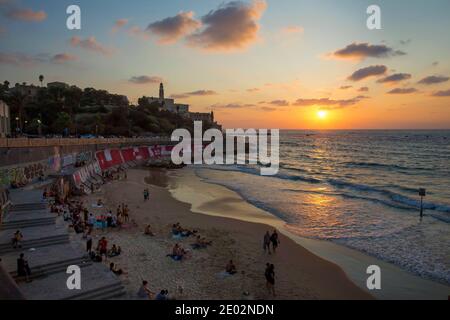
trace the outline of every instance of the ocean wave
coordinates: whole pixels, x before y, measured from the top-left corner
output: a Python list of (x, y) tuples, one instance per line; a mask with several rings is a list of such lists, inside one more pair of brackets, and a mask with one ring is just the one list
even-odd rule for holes
[(349, 161), (351, 162), (344, 162), (344, 165), (352, 167), (375, 167), (388, 169), (399, 170), (412, 170), (427, 171), (431, 171), (434, 169), (422, 167), (412, 167), (404, 166), (393, 164), (388, 164), (372, 162), (355, 162)]
[[(304, 182), (314, 184), (326, 183), (338, 188), (346, 188), (354, 190), (358, 192), (367, 192), (378, 193), (387, 199), (370, 198), (369, 201), (376, 201), (392, 207), (403, 209), (407, 208), (416, 210), (420, 208), (420, 200), (411, 198), (407, 196), (388, 190), (364, 184), (359, 184), (332, 178), (323, 180), (315, 177), (311, 177), (283, 172), (280, 171), (276, 176), (270, 177), (284, 180)], [(248, 166), (231, 166), (224, 170), (218, 167), (207, 167), (210, 169), (222, 171), (235, 171), (260, 176), (260, 169), (256, 166), (252, 167)], [(445, 204), (423, 201), (423, 209), (443, 212), (447, 214), (450, 213), (450, 206)], [(410, 189), (410, 191), (415, 189), (405, 187), (405, 189)], [(356, 197), (360, 195), (351, 195)]]

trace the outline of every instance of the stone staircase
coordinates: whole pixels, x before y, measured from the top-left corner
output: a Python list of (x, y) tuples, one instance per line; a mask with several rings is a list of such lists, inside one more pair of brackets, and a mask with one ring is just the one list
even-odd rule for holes
[(24, 250), (32, 248), (36, 248), (55, 245), (58, 244), (69, 243), (69, 234), (62, 234), (60, 235), (55, 235), (51, 236), (43, 237), (36, 239), (26, 240), (21, 243), (22, 247), (17, 249), (13, 248), (12, 243), (4, 243), (0, 244), (0, 255), (6, 254), (12, 252), (16, 252), (14, 251), (20, 252)]
[(14, 229), (18, 230), (24, 228), (40, 226), (49, 225), (54, 225), (56, 221), (56, 217), (48, 217), (44, 218), (28, 219), (17, 220), (7, 221), (3, 222), (0, 226), (0, 230), (9, 230)]
[[(92, 261), (86, 257), (80, 257), (76, 258), (70, 259), (45, 264), (43, 265), (32, 266), (32, 273), (29, 279), (35, 279), (40, 278), (61, 272), (65, 272), (68, 266), (72, 265), (76, 265), (82, 268), (92, 265)], [(18, 280), (18, 276), (16, 270), (9, 273), (14, 279)]]
[(10, 207), (9, 212), (22, 211), (44, 210), (48, 209), (47, 208), (47, 204), (45, 203), (24, 203), (22, 204), (14, 204)]
[(119, 282), (111, 284), (102, 287), (90, 290), (86, 292), (71, 296), (63, 299), (64, 300), (107, 300), (120, 298), (126, 294), (126, 291), (123, 285)]

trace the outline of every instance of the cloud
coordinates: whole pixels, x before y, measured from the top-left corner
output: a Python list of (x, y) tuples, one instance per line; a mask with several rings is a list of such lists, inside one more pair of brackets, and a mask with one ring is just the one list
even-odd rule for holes
[(258, 40), (258, 32), (260, 28), (258, 21), (261, 17), (267, 6), (266, 2), (262, 0), (254, 0), (251, 4), (235, 1), (221, 5), (218, 9), (210, 12), (201, 18), (204, 29), (187, 37), (188, 45), (193, 47), (197, 47), (207, 51), (233, 51), (245, 49)]
[(416, 88), (396, 88), (388, 92), (388, 94), (409, 94), (414, 93), (418, 91)]
[(276, 109), (278, 108), (268, 107), (261, 107), (260, 110), (267, 112), (270, 112), (278, 110)]
[(438, 84), (440, 83), (447, 82), (450, 78), (445, 76), (439, 76), (433, 75), (435, 76), (429, 76), (422, 79), (417, 83), (421, 84), (428, 85)]
[(336, 59), (351, 60), (363, 60), (370, 57), (375, 58), (380, 58), (405, 55), (406, 53), (402, 51), (395, 50), (385, 45), (372, 45), (368, 43), (352, 43), (344, 48), (340, 49), (328, 55)]
[(230, 103), (228, 104), (215, 104), (211, 106), (211, 108), (216, 109), (240, 109), (250, 107), (254, 105), (246, 104), (234, 103)]
[(161, 77), (155, 76), (147, 76), (144, 75), (140, 76), (135, 76), (131, 77), (128, 81), (131, 83), (136, 84), (158, 84), (163, 82), (163, 80)]
[(46, 19), (47, 15), (45, 11), (33, 11), (32, 9), (28, 8), (11, 8), (6, 14), (6, 16), (12, 19), (16, 20), (32, 22), (40, 22)]
[(73, 55), (65, 53), (60, 53), (55, 55), (51, 58), (51, 62), (55, 63), (60, 64), (67, 62), (73, 61), (77, 60), (77, 57)]
[(291, 25), (293, 26), (289, 26), (282, 28), (281, 32), (284, 34), (297, 34), (302, 33), (304, 32), (304, 28), (300, 26)]
[(114, 33), (118, 31), (124, 27), (124, 26), (128, 24), (129, 20), (125, 18), (121, 18), (121, 19), (116, 20), (112, 29), (113, 34)]
[(361, 87), (357, 90), (360, 92), (368, 92), (369, 90), (369, 88), (367, 87)]
[(198, 90), (196, 91), (183, 93), (181, 94), (177, 94), (171, 95), (172, 98), (177, 99), (181, 99), (188, 98), (194, 96), (206, 96), (217, 95), (218, 93), (212, 90)]
[(284, 100), (274, 100), (267, 103), (274, 106), (282, 107), (284, 106), (288, 106), (291, 104), (288, 101)]
[(387, 71), (387, 67), (383, 65), (374, 65), (376, 66), (371, 66), (360, 69), (356, 71), (350, 76), (349, 75), (348, 80), (355, 81), (359, 81), (372, 76), (379, 76), (384, 75)]
[(450, 89), (447, 90), (439, 91), (438, 91), (432, 94), (432, 96), (437, 97), (450, 97)]
[(412, 75), (411, 74), (403, 73), (396, 73), (378, 80), (377, 82), (380, 83), (398, 83), (398, 82), (406, 80), (411, 79)]
[(247, 89), (248, 90), (246, 91), (251, 93), (260, 91), (260, 89), (258, 88), (251, 88)]
[(201, 23), (193, 18), (194, 14), (191, 10), (191, 12), (182, 12), (173, 17), (169, 17), (159, 21), (152, 23), (147, 27), (147, 31), (151, 32), (159, 37), (159, 44), (168, 44), (173, 43), (185, 36), (191, 33), (200, 27)]
[(434, 65), (434, 67), (439, 65), (439, 62), (438, 61), (434, 61), (432, 64), (433, 67)]
[(12, 53), (0, 52), (0, 64), (4, 64), (9, 65), (25, 67), (31, 67), (39, 63), (45, 62), (45, 59), (40, 56), (34, 56), (18, 52)]
[(341, 86), (340, 89), (342, 90), (346, 90), (351, 88), (354, 86), (348, 85), (344, 86)]
[(329, 98), (311, 99), (298, 99), (292, 104), (295, 106), (304, 107), (313, 106), (318, 105), (316, 106), (321, 106), (328, 110), (336, 109), (340, 109), (356, 105), (356, 104), (365, 99), (369, 98), (365, 96), (358, 96), (351, 99), (346, 99), (334, 100)]
[(113, 52), (113, 50), (104, 46), (101, 44), (92, 36), (83, 40), (79, 37), (75, 36), (71, 38), (71, 45), (74, 47), (79, 47), (87, 50), (96, 52), (105, 55), (111, 55)]
[(405, 40), (401, 40), (399, 41), (401, 45), (407, 45), (411, 43), (413, 41), (411, 39), (407, 39)]
[(133, 26), (129, 28), (128, 27), (127, 33), (131, 36), (141, 38), (145, 40), (149, 39), (150, 37), (150, 32), (146, 30), (144, 30), (137, 26)]

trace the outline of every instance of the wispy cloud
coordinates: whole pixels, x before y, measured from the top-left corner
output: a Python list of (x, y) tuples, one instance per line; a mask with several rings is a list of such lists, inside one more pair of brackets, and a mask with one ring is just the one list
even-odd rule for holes
[(344, 85), (346, 86), (341, 86), (340, 89), (342, 90), (346, 90), (354, 87), (350, 85)]
[(129, 20), (125, 18), (121, 18), (121, 19), (116, 20), (113, 27), (111, 31), (114, 33), (118, 32), (120, 30), (128, 24)]
[(383, 65), (374, 65), (376, 66), (371, 66), (363, 68), (360, 69), (356, 71), (350, 76), (346, 79), (353, 81), (359, 81), (365, 79), (369, 77), (378, 76), (384, 75), (387, 71), (387, 67)]
[(150, 76), (143, 75), (139, 76), (135, 76), (131, 77), (128, 81), (131, 83), (136, 84), (154, 84), (158, 83), (158, 84), (163, 82), (163, 80), (161, 77), (155, 76)]
[(360, 92), (368, 92), (369, 90), (369, 88), (367, 87), (361, 87), (357, 90)]
[(0, 64), (4, 64), (9, 65), (23, 67), (32, 67), (40, 63), (47, 62), (49, 60), (42, 55), (31, 55), (19, 52), (0, 52)]
[(40, 22), (46, 19), (47, 18), (47, 14), (46, 12), (42, 10), (38, 11), (34, 11), (33, 9), (29, 8), (11, 8), (7, 10), (6, 16), (12, 19), (17, 20), (31, 22)]
[(328, 98), (298, 99), (292, 104), (295, 106), (305, 107), (312, 106), (320, 106), (324, 109), (329, 110), (340, 109), (356, 105), (363, 100), (369, 98), (365, 96), (358, 96), (350, 99), (342, 99), (336, 100)]
[(246, 90), (246, 91), (251, 93), (260, 91), (260, 89), (258, 88), (250, 88)]
[(391, 48), (385, 45), (372, 45), (368, 43), (353, 43), (343, 48), (338, 50), (328, 55), (329, 57), (337, 59), (346, 60), (363, 60), (370, 57), (375, 58), (383, 58), (388, 57), (405, 55), (406, 53), (402, 51)]
[(73, 36), (75, 37), (72, 37), (70, 42), (73, 47), (79, 47), (83, 49), (99, 53), (107, 56), (113, 54), (114, 50), (103, 45), (97, 41), (95, 37), (92, 36), (88, 38), (84, 39), (84, 40), (77, 36)]
[(388, 92), (388, 94), (410, 94), (418, 92), (419, 91), (415, 88), (396, 88)]
[(76, 61), (77, 59), (78, 58), (74, 55), (73, 55), (66, 53), (60, 53), (55, 55), (51, 58), (51, 62), (59, 64), (61, 64), (72, 61)]
[(247, 48), (252, 44), (256, 42), (258, 38), (258, 32), (260, 28), (258, 22), (267, 6), (266, 2), (261, 0), (254, 0), (251, 4), (235, 1), (221, 5), (217, 10), (214, 10), (201, 18), (204, 29), (187, 37), (188, 45), (208, 51), (221, 51), (221, 52), (242, 50)]
[(172, 98), (177, 99), (189, 98), (193, 96), (208, 96), (217, 95), (218, 93), (212, 90), (198, 90), (196, 91), (188, 92), (180, 94), (177, 94), (171, 95)]
[(300, 34), (304, 32), (304, 28), (300, 26), (292, 25), (291, 26), (287, 26), (281, 29), (281, 32), (284, 34)]
[(377, 82), (380, 83), (389, 84), (393, 84), (406, 80), (413, 78), (411, 74), (403, 73), (396, 73), (378, 80)]
[(434, 92), (432, 95), (432, 96), (437, 97), (450, 97), (450, 89), (446, 90), (445, 90)]
[(429, 76), (422, 79), (418, 82), (419, 84), (430, 85), (442, 83), (447, 82), (449, 79), (450, 81), (450, 77), (444, 76), (435, 75), (433, 76)]
[(201, 23), (193, 18), (195, 13), (191, 12), (181, 12), (175, 16), (166, 18), (162, 20), (151, 23), (147, 28), (147, 31), (151, 32), (159, 37), (159, 44), (169, 44), (173, 43), (177, 41), (183, 37), (191, 33), (200, 27)]

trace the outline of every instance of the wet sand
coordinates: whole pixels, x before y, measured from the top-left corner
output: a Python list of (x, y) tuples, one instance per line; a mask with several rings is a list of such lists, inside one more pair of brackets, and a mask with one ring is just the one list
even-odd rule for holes
[[(187, 198), (181, 201), (174, 198), (171, 192), (181, 198), (184, 183), (170, 173), (168, 178), (159, 172), (134, 169), (128, 171), (128, 180), (110, 183), (102, 187), (100, 192), (84, 198), (84, 202), (90, 205), (101, 197), (105, 203), (105, 209), (92, 209), (93, 213), (106, 209), (114, 211), (119, 204), (126, 203), (130, 209), (130, 216), (133, 221), (120, 231), (112, 230), (104, 234), (100, 231), (96, 231), (94, 241), (105, 235), (109, 241), (109, 245), (115, 244), (120, 245), (123, 251), (121, 256), (109, 259), (127, 272), (122, 279), (128, 291), (128, 299), (135, 299), (137, 291), (142, 280), (148, 280), (151, 291), (158, 292), (163, 289), (167, 289), (173, 298), (184, 299), (272, 299), (265, 286), (264, 270), (267, 262), (275, 264), (277, 299), (372, 299), (372, 296), (355, 285), (338, 266), (315, 255), (284, 235), (280, 234), (280, 246), (276, 253), (271, 255), (264, 253), (262, 246), (262, 239), (265, 232), (274, 228), (264, 219), (270, 219), (270, 215), (262, 216), (260, 210), (250, 205), (231, 191), (228, 197), (221, 197), (219, 201), (211, 197), (207, 189), (196, 195), (203, 200), (201, 210), (211, 215), (194, 213)], [(199, 234), (214, 242), (207, 249), (192, 250), (189, 258), (180, 262), (174, 261), (166, 256), (177, 242), (188, 250), (195, 239), (191, 237), (181, 240), (173, 239), (171, 232), (171, 224), (178, 222), (185, 228), (198, 230)], [(240, 215), (254, 215), (255, 222), (248, 222), (220, 216), (223, 211), (236, 213), (236, 218)], [(224, 277), (223, 272), (227, 263), (232, 258), (238, 270), (237, 275)], [(156, 236), (150, 237), (142, 234), (146, 224), (150, 224)], [(150, 192), (150, 201), (144, 202), (143, 191), (146, 187)], [(249, 292), (248, 296), (242, 292)]]

